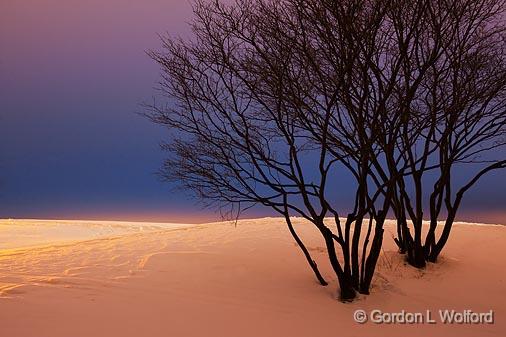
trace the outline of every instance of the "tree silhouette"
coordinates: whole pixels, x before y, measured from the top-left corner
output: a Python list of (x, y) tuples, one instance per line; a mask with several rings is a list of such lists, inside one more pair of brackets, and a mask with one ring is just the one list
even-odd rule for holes
[[(357, 292), (368, 293), (383, 240), (383, 224), (390, 205), (389, 191), (394, 184), (381, 184), (379, 189), (370, 179), (371, 158), (379, 157), (378, 146), (373, 145), (376, 131), (367, 126), (377, 124), (379, 116), (364, 109), (349, 109), (343, 103), (344, 88), (355, 74), (351, 70), (343, 77), (341, 70), (350, 66), (347, 62), (358, 63), (365, 52), (360, 51), (335, 65), (332, 60), (341, 47), (326, 55), (327, 45), (337, 42), (345, 44), (345, 49), (353, 50), (358, 40), (348, 31), (336, 35), (332, 41), (321, 30), (344, 28), (356, 15), (369, 16), (378, 13), (356, 12), (351, 3), (346, 5), (346, 22), (328, 8), (325, 2), (275, 1), (240, 1), (230, 6), (217, 2), (207, 3), (198, 0), (194, 5), (193, 40), (162, 38), (164, 48), (159, 52), (150, 52), (150, 56), (161, 65), (162, 72), (161, 91), (168, 96), (169, 104), (150, 106), (148, 117), (174, 131), (164, 147), (170, 154), (161, 171), (163, 177), (179, 183), (212, 206), (240, 205), (244, 208), (259, 204), (269, 207), (283, 215), (291, 232), (321, 284), (326, 284), (313, 259), (292, 225), (290, 217), (296, 214), (308, 220), (319, 230), (325, 243), (329, 261), (339, 281), (341, 300), (352, 300)], [(335, 171), (342, 167), (347, 168), (356, 180), (355, 204), (344, 221), (340, 219), (337, 206), (331, 202), (328, 189), (340, 188), (340, 181), (335, 179)], [(366, 34), (366, 26), (362, 24), (357, 34)], [(366, 233), (362, 243), (361, 236), (363, 226)], [(315, 25), (315, 19), (324, 26)]]
[[(257, 205), (269, 207), (283, 216), (291, 233), (320, 283), (328, 284), (292, 223), (291, 216), (301, 216), (315, 226), (324, 240), (329, 261), (339, 282), (341, 300), (352, 300), (358, 292), (368, 294), (383, 241), (383, 227), (386, 215), (390, 212), (396, 216), (398, 227), (396, 241), (412, 266), (423, 267), (426, 260), (435, 261), (446, 243), (464, 194), (486, 173), (506, 166), (503, 160), (477, 158), (504, 145), (506, 68), (504, 62), (504, 31), (501, 16), (505, 1), (495, 0), (442, 1), (422, 0), (367, 1), (293, 0), (237, 0), (233, 5), (199, 0), (194, 5), (193, 38), (186, 40), (162, 36), (162, 50), (148, 53), (162, 67), (160, 90), (167, 98), (165, 104), (151, 104), (146, 114), (154, 122), (169, 127), (169, 136), (163, 147), (169, 154), (161, 170), (161, 176), (195, 193), (207, 206), (240, 210)], [(354, 182), (353, 205), (344, 218), (339, 216), (343, 206), (332, 203), (332, 192), (341, 188), (343, 167)], [(456, 188), (452, 173), (459, 165), (484, 164), (461, 188)], [(424, 241), (422, 237), (423, 214), (428, 205), (431, 222)], [(437, 240), (437, 220), (445, 214), (447, 219)], [(434, 178), (433, 187), (428, 196), (426, 186)]]
[[(504, 7), (506, 2), (499, 0), (473, 0), (469, 1), (401, 1), (409, 6), (398, 5), (398, 15), (393, 17), (392, 24), (396, 32), (396, 48), (387, 54), (402, 60), (395, 77), (395, 99), (390, 103), (393, 107), (385, 124), (384, 136), (379, 143), (387, 155), (383, 179), (397, 181), (393, 207), (398, 223), (398, 237), (396, 241), (401, 251), (407, 253), (408, 262), (417, 267), (425, 267), (425, 261), (436, 262), (448, 239), (464, 195), (488, 172), (506, 167), (506, 160), (499, 150), (506, 144), (506, 77)], [(423, 239), (423, 221), (425, 212), (429, 213), (430, 225)], [(456, 174), (468, 172), (465, 179), (455, 179)], [(444, 223), (438, 235), (438, 220)]]

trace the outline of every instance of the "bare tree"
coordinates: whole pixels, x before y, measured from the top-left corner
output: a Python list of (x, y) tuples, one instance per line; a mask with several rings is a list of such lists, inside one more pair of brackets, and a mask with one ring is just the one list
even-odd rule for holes
[[(409, 263), (417, 267), (425, 267), (425, 261), (435, 262), (449, 238), (451, 229), (464, 196), (487, 172), (506, 167), (506, 162), (499, 149), (506, 144), (506, 77), (504, 8), (505, 0), (470, 0), (465, 1), (402, 1), (406, 6), (398, 6), (399, 14), (391, 19), (397, 33), (398, 47), (393, 53), (404, 59), (398, 73), (396, 92), (398, 100), (391, 114), (393, 119), (384, 133), (396, 137), (394, 147), (387, 141), (381, 142), (388, 156), (388, 177), (397, 181), (393, 208), (398, 221), (398, 242), (401, 252), (406, 252)], [(423, 221), (426, 210), (429, 214), (430, 224), (424, 240), (423, 235)], [(471, 172), (465, 181), (454, 178), (459, 172)], [(438, 220), (444, 222), (438, 238)]]
[[(370, 66), (362, 59), (370, 49), (355, 49), (360, 40), (367, 40), (369, 48), (375, 47), (367, 25), (373, 19), (378, 27), (382, 21), (383, 9), (379, 2), (359, 7), (352, 1), (338, 8), (329, 7), (333, 2), (292, 0), (282, 1), (252, 1), (242, 0), (230, 6), (217, 2), (208, 3), (197, 1), (194, 8), (196, 18), (193, 24), (194, 40), (184, 41), (163, 37), (163, 51), (150, 53), (151, 57), (160, 64), (163, 72), (160, 89), (170, 98), (167, 106), (153, 105), (147, 115), (155, 122), (167, 126), (173, 133), (164, 147), (171, 154), (161, 172), (166, 179), (176, 181), (212, 206), (241, 205), (245, 207), (260, 204), (271, 208), (283, 215), (291, 232), (321, 284), (326, 284), (310, 254), (297, 234), (290, 220), (291, 215), (301, 215), (318, 229), (326, 245), (328, 258), (339, 282), (341, 300), (352, 300), (357, 292), (368, 294), (383, 239), (383, 224), (391, 202), (393, 183), (379, 183), (371, 179), (371, 167), (382, 149), (374, 143), (378, 135), (375, 126), (383, 115), (358, 107), (355, 99), (368, 100), (367, 87), (369, 83), (353, 65)], [(340, 167), (346, 167), (357, 182), (354, 206), (342, 224), (337, 206), (332, 204), (328, 190), (340, 188), (334, 173)], [(347, 88), (357, 75), (361, 93), (351, 93)], [(342, 45), (328, 53), (326, 48), (335, 43)], [(358, 18), (360, 23), (351, 30), (348, 24)], [(365, 241), (360, 243), (363, 224), (366, 228)], [(343, 51), (350, 53), (344, 59), (339, 54)]]
[[(500, 19), (504, 4), (501, 0), (436, 1), (432, 0), (359, 1), (301, 0), (238, 0), (233, 4), (198, 1), (194, 5), (193, 39), (186, 41), (162, 36), (163, 50), (149, 54), (162, 68), (161, 91), (169, 98), (165, 105), (153, 104), (146, 116), (170, 129), (170, 138), (163, 147), (170, 153), (161, 171), (163, 177), (191, 190), (210, 207), (245, 209), (259, 204), (271, 208), (283, 216), (293, 237), (320, 283), (328, 284), (290, 220), (293, 215), (303, 216), (318, 229), (325, 243), (329, 260), (339, 282), (341, 300), (352, 300), (358, 292), (368, 294), (383, 240), (383, 225), (388, 211), (393, 211), (398, 223), (396, 242), (414, 266), (423, 267), (426, 260), (435, 261), (446, 243), (464, 195), (486, 172), (505, 167), (505, 161), (494, 157), (494, 150), (504, 145), (506, 67), (504, 61), (504, 27)], [(343, 208), (331, 202), (331, 191), (341, 187), (336, 175), (344, 167), (356, 183), (352, 206), (343, 221), (338, 210)], [(452, 172), (461, 165), (482, 165), (462, 187), (456, 187)], [(430, 223), (424, 241), (423, 220), (426, 207), (430, 209)], [(444, 216), (445, 224), (438, 239), (438, 220)]]
[[(329, 152), (341, 151), (335, 156), (365, 164), (357, 171), (349, 169), (362, 178), (358, 180), (360, 186), (367, 186), (367, 180), (374, 182), (394, 211), (398, 224), (397, 242), (401, 252), (406, 253), (408, 262), (417, 267), (424, 267), (426, 260), (435, 262), (448, 239), (463, 197), (486, 173), (505, 167), (505, 158), (501, 158), (499, 149), (505, 145), (506, 116), (505, 103), (506, 85), (504, 0), (433, 1), (421, 0), (402, 0), (385, 2), (372, 1), (323, 1), (307, 2), (301, 6), (313, 20), (303, 31), (313, 31), (323, 52), (317, 55), (318, 64), (309, 69), (316, 74), (324, 74), (314, 79), (322, 85), (335, 84), (335, 112), (330, 120)], [(424, 241), (423, 232), (424, 213), (429, 210), (430, 224)], [(463, 181), (454, 178), (456, 172), (472, 172), (471, 166), (476, 170)], [(437, 240), (438, 219), (445, 223)]]

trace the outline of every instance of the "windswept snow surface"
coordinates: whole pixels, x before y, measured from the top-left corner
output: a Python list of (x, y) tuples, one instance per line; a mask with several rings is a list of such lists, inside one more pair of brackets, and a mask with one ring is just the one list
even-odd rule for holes
[(0, 250), (21, 248), (68, 243), (121, 236), (121, 235), (181, 228), (192, 226), (188, 224), (168, 223), (140, 222), (104, 221), (62, 220), (10, 219), (2, 219), (0, 222)]

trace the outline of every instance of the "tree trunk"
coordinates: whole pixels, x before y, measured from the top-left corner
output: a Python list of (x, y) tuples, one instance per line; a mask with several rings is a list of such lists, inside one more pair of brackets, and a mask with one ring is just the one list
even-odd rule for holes
[(339, 277), (338, 279), (340, 287), (340, 295), (339, 297), (340, 301), (345, 302), (349, 302), (353, 301), (356, 297), (356, 292), (354, 287), (353, 286), (352, 281), (350, 275), (344, 275), (343, 273), (343, 277)]
[(412, 243), (414, 244), (410, 247), (410, 251), (408, 253), (408, 263), (414, 267), (421, 269), (426, 267), (426, 256), (424, 248), (420, 243), (414, 242)]
[(312, 270), (319, 282), (322, 286), (327, 286), (328, 284), (321, 274), (318, 268), (316, 263), (312, 258), (309, 252), (300, 238), (296, 232), (289, 216), (285, 216), (285, 219), (288, 226), (289, 230), (299, 247), (302, 251), (306, 259)]
[(340, 287), (340, 294), (339, 299), (344, 302), (348, 302), (353, 300), (356, 296), (356, 292), (353, 286), (352, 278), (350, 273), (345, 273), (341, 267), (335, 250), (334, 239), (332, 236), (332, 232), (322, 224), (319, 227), (325, 241), (327, 249), (329, 260), (337, 276)]
[(370, 287), (375, 270), (376, 266), (381, 250), (383, 239), (384, 228), (383, 227), (386, 214), (381, 213), (377, 215), (375, 230), (375, 234), (372, 242), (371, 249), (368, 256), (364, 270), (363, 281), (360, 286), (360, 293), (365, 294), (369, 294)]
[(428, 261), (436, 263), (440, 253), (446, 244), (449, 238), (453, 224), (455, 220), (458, 205), (453, 209), (451, 209), (446, 220), (441, 236), (437, 243), (433, 247), (428, 256)]
[(426, 256), (424, 248), (421, 244), (421, 240), (416, 241), (412, 236), (407, 225), (407, 221), (400, 221), (403, 225), (403, 235), (405, 252), (407, 253), (406, 260), (410, 265), (416, 268), (424, 268), (426, 265)]
[(398, 218), (397, 221), (397, 235), (398, 237), (394, 239), (394, 240), (397, 245), (399, 249), (399, 253), (404, 255), (407, 251), (406, 239), (404, 233), (407, 226), (406, 220), (405, 219), (403, 220)]

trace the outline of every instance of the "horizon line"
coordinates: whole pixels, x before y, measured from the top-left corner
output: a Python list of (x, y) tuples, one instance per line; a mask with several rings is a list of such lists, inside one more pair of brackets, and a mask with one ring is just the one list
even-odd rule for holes
[[(43, 221), (66, 222), (103, 222), (126, 223), (163, 224), (201, 225), (217, 223), (249, 221), (267, 219), (284, 219), (280, 216), (262, 216), (260, 217), (229, 219), (223, 219), (219, 221), (191, 222), (169, 221), (132, 220), (120, 220), (116, 219), (112, 220), (108, 219), (79, 219), (63, 218), (59, 219), (51, 218), (0, 218), (0, 222), (5, 221)], [(469, 225), (503, 226), (506, 226), (506, 224), (487, 222), (465, 221), (456, 219), (454, 224)], [(298, 219), (306, 219), (301, 216), (292, 216), (289, 218)], [(386, 218), (385, 221), (395, 221), (395, 218)], [(430, 222), (430, 220), (423, 219), (423, 224)], [(447, 219), (443, 219), (438, 221), (439, 225)], [(346, 220), (346, 217), (340, 217), (340, 220)], [(333, 219), (333, 217), (327, 217), (324, 219)], [(366, 216), (364, 219), (368, 219)]]

